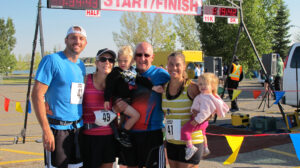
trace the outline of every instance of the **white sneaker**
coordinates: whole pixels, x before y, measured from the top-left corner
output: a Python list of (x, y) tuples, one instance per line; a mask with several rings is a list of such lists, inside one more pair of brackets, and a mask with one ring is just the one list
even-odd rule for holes
[(210, 149), (209, 151), (208, 147), (204, 147), (203, 154), (203, 156), (206, 156), (210, 154)]
[(197, 152), (198, 148), (194, 146), (190, 147), (185, 148), (185, 154), (186, 152), (185, 159), (187, 160), (191, 159), (193, 155)]

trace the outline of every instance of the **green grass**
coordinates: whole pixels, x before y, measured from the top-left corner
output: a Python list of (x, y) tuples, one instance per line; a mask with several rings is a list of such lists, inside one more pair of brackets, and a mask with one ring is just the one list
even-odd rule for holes
[[(2, 81), (0, 81), (0, 84), (28, 84), (28, 75), (9, 75), (8, 77), (4, 76)], [(33, 77), (31, 82), (32, 84), (34, 83), (34, 79)]]

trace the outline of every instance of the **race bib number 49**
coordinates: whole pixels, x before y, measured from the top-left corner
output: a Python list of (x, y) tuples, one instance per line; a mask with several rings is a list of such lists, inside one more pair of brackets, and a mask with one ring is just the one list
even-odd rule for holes
[(177, 119), (173, 120), (171, 119), (167, 119), (166, 124), (166, 138), (169, 140), (173, 139), (174, 140), (180, 140), (181, 138), (181, 120)]
[(110, 124), (116, 117), (117, 116), (116, 113), (112, 112), (113, 111), (104, 110), (100, 110), (98, 111), (94, 111), (95, 117), (95, 124), (97, 124), (99, 126), (106, 126)]

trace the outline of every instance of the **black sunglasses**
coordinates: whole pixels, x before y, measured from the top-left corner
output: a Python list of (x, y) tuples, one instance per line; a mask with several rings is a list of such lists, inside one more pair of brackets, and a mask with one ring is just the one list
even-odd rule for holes
[(136, 53), (135, 56), (138, 57), (142, 57), (143, 55), (147, 58), (151, 56), (148, 54)]
[(99, 60), (101, 62), (106, 62), (107, 60), (111, 63), (114, 63), (116, 61), (112, 58), (100, 57)]

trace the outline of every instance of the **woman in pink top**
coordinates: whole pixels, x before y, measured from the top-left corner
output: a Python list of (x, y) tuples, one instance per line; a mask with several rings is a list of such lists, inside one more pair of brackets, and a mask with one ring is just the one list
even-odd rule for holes
[(92, 74), (87, 75), (85, 81), (85, 88), (83, 102), (83, 115), (84, 127), (83, 134), (82, 147), (81, 151), (83, 159), (83, 166), (87, 168), (111, 168), (115, 159), (117, 152), (117, 143), (113, 135), (113, 131), (110, 125), (106, 126), (99, 126), (95, 124), (95, 115), (93, 111), (104, 110), (104, 97), (105, 81), (106, 77), (111, 71), (113, 67), (115, 62), (116, 54), (111, 50), (107, 49), (103, 49), (98, 51), (96, 58), (96, 72)]
[(228, 112), (229, 108), (221, 98), (217, 95), (218, 83), (218, 78), (212, 73), (203, 73), (198, 79), (198, 86), (201, 93), (195, 97), (192, 104), (191, 111), (193, 115), (192, 119), (183, 126), (181, 132), (181, 138), (186, 141), (186, 154), (185, 159), (188, 160), (195, 154), (198, 149), (192, 144), (191, 133), (197, 130), (202, 130), (204, 138), (204, 156), (210, 153), (207, 143), (207, 139), (205, 135), (206, 129), (208, 126), (208, 121), (211, 116), (216, 113), (219, 117), (224, 117), (226, 112)]

